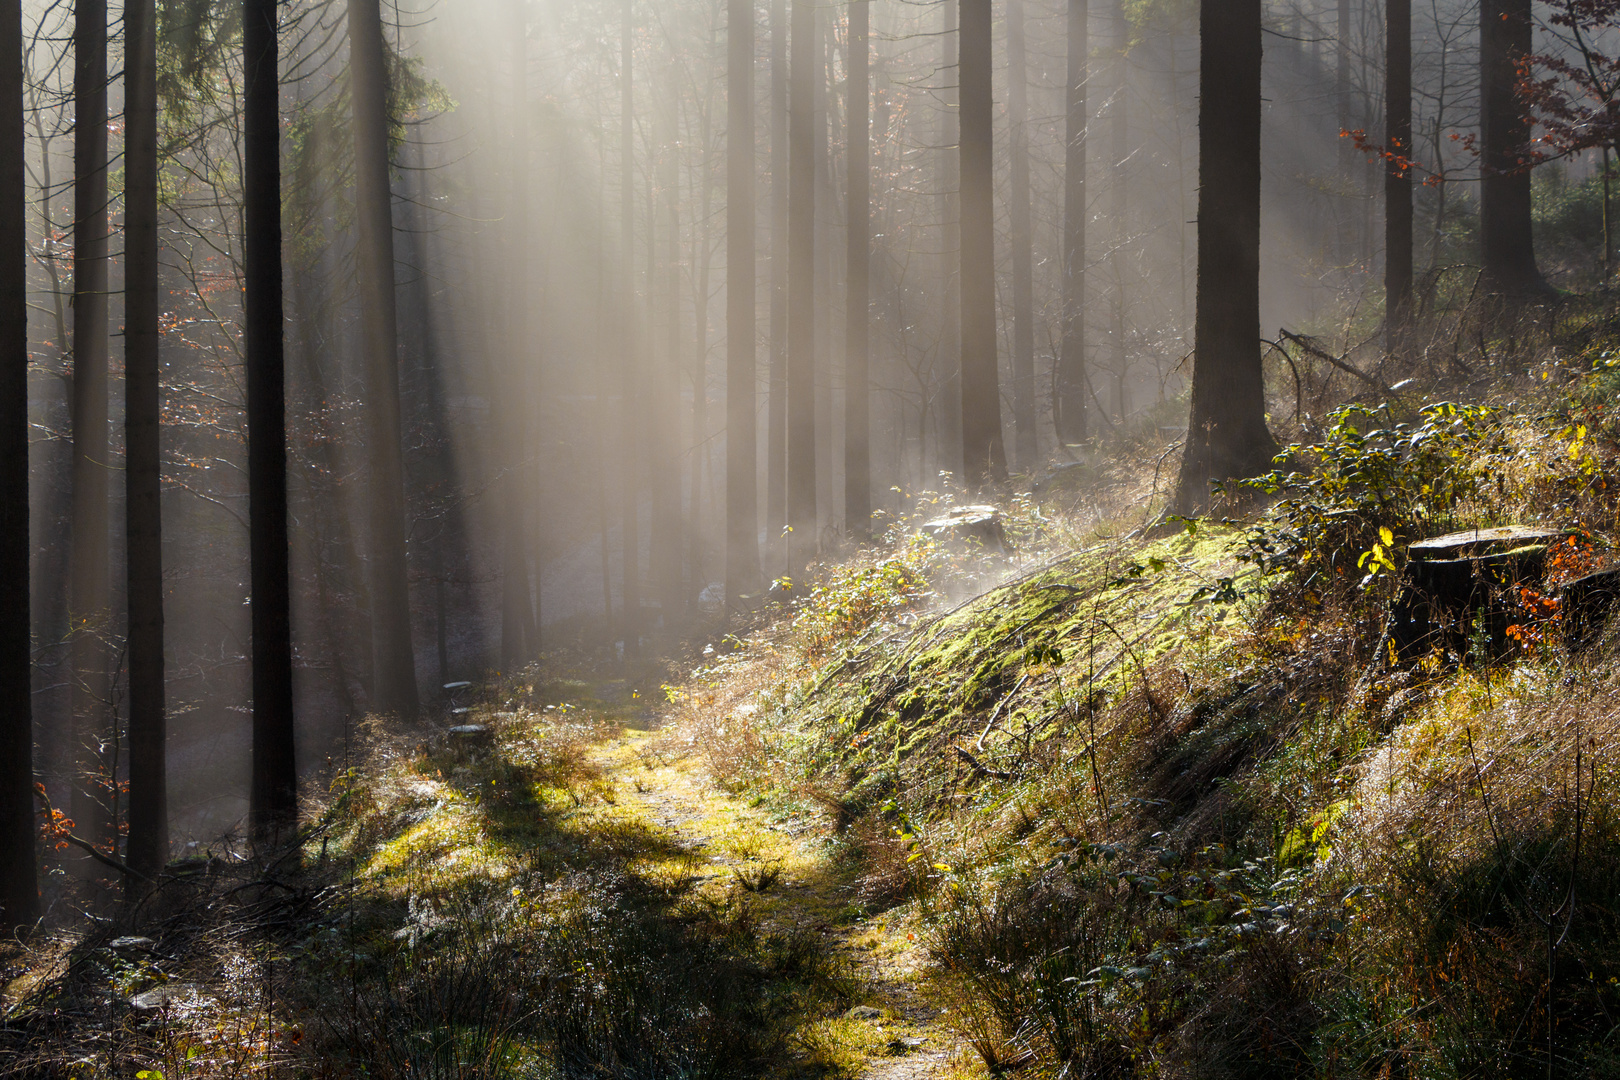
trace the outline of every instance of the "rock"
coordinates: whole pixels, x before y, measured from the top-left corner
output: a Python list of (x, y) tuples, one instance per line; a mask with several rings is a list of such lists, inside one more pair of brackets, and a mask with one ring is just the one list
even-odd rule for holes
[(844, 1014), (846, 1018), (856, 1020), (877, 1020), (882, 1018), (883, 1014), (881, 1010), (868, 1005), (858, 1005), (851, 1008)]
[(455, 725), (448, 729), (447, 736), (453, 744), (471, 745), (478, 744), (486, 744), (492, 741), (493, 737), (491, 730), (486, 726), (478, 724)]
[(155, 948), (155, 941), (149, 937), (139, 936), (124, 936), (112, 940), (107, 947), (112, 951), (122, 956), (139, 953), (152, 953)]
[(921, 1048), (925, 1041), (922, 1037), (898, 1037), (887, 1043), (887, 1049), (892, 1056), (902, 1056)]
[(923, 523), (920, 530), (949, 547), (964, 549), (970, 548), (1005, 553), (1009, 550), (1002, 524), (1000, 511), (996, 507), (987, 505), (968, 505), (954, 508), (944, 516)]
[(176, 982), (161, 985), (135, 995), (129, 999), (130, 1007), (138, 1013), (148, 1014), (202, 1004), (207, 1001), (207, 995), (202, 987), (196, 984)]

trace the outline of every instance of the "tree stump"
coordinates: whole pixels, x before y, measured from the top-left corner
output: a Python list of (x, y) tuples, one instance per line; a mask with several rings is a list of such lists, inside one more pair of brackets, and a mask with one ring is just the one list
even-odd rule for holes
[(974, 549), (1004, 553), (1010, 550), (1002, 525), (1000, 512), (996, 507), (988, 505), (969, 505), (954, 508), (943, 516), (923, 523), (920, 530), (946, 546), (955, 549)]
[(1567, 649), (1574, 651), (1592, 642), (1602, 630), (1620, 592), (1620, 569), (1609, 569), (1590, 574), (1564, 584), (1558, 594), (1561, 625), (1564, 643)]
[[(1517, 621), (1516, 588), (1541, 583), (1548, 547), (1565, 536), (1565, 532), (1516, 526), (1462, 531), (1410, 545), (1402, 589), (1391, 607), (1389, 629), (1392, 658), (1399, 663), (1413, 662), (1437, 651), (1460, 660), (1501, 660), (1518, 648), (1506, 630)], [(1486, 655), (1475, 655), (1482, 646)]]

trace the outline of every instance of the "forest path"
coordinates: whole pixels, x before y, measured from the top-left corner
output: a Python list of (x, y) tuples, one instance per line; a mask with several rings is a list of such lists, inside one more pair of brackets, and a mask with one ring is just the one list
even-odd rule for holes
[(810, 814), (787, 813), (723, 790), (708, 773), (696, 752), (659, 732), (630, 730), (592, 749), (592, 762), (612, 787), (620, 808), (669, 832), (685, 855), (694, 888), (711, 901), (749, 904), (761, 935), (809, 930), (823, 935), (834, 952), (846, 962), (859, 990), (855, 1004), (844, 1016), (823, 1021), (800, 1033), (853, 1075), (868, 1080), (917, 1080), (968, 1075), (970, 1053), (940, 1021), (940, 1010), (920, 992), (923, 949), (914, 920), (899, 911), (870, 915), (856, 902), (849, 872), (835, 865), (836, 842), (827, 825)]

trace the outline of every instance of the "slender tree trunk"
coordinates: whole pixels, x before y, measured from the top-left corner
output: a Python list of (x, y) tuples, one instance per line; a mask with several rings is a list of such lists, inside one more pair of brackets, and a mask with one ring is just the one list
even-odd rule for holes
[[(1409, 336), (1413, 296), (1413, 220), (1412, 179), (1408, 170), (1386, 165), (1385, 182), (1386, 219), (1385, 242), (1386, 348), (1392, 354), (1404, 351)], [(1386, 143), (1389, 150), (1408, 160), (1412, 155), (1412, 89), (1411, 0), (1386, 0)]]
[(768, 378), (766, 510), (766, 547), (770, 574), (781, 573), (786, 565), (784, 530), (786, 524), (788, 303), (789, 161), (787, 39), (788, 25), (786, 0), (771, 0), (771, 237), (770, 352)]
[[(1337, 0), (1335, 100), (1338, 124), (1341, 133), (1356, 128), (1352, 106), (1351, 59), (1353, 0)], [(1344, 214), (1340, 221), (1339, 238), (1342, 258), (1347, 261), (1357, 259), (1360, 248), (1358, 233), (1360, 193), (1356, 179), (1358, 174), (1355, 147), (1351, 139), (1341, 134), (1337, 147), (1338, 175), (1347, 186)]]
[(1198, 258), (1195, 329), (1196, 343), (1189, 428), (1173, 507), (1177, 513), (1191, 514), (1209, 505), (1210, 482), (1253, 475), (1264, 469), (1277, 449), (1266, 425), (1259, 331), (1259, 290), (1261, 83), (1261, 0), (1201, 0), (1200, 145), (1200, 197), (1197, 226)]
[(816, 445), (817, 516), (814, 543), (819, 551), (822, 529), (832, 525), (835, 514), (835, 452), (833, 372), (830, 348), (835, 337), (833, 299), (834, 216), (837, 203), (830, 142), (829, 106), (832, 60), (830, 12), (820, 5), (815, 9), (815, 44), (816, 68), (812, 81), (815, 196), (813, 309), (821, 323), (814, 342)]
[(532, 301), (528, 271), (529, 224), (527, 198), (527, 33), (525, 0), (513, 0), (511, 37), (512, 91), (512, 125), (509, 163), (510, 175), (505, 237), (507, 262), (506, 365), (501, 411), (504, 415), (506, 466), (502, 511), (502, 663), (506, 671), (517, 671), (538, 655), (539, 648), (529, 564), (528, 522), (531, 463), (532, 432), (529, 421), (530, 400), (526, 392), (532, 373), (529, 368), (532, 357), (526, 314)]
[(1129, 26), (1124, 0), (1115, 5), (1113, 20), (1114, 64), (1114, 96), (1111, 119), (1110, 215), (1113, 223), (1113, 235), (1109, 254), (1110, 274), (1113, 280), (1110, 339), (1111, 363), (1114, 385), (1112, 410), (1122, 423), (1130, 406), (1127, 400), (1128, 360), (1126, 345), (1126, 299), (1123, 250), (1129, 239), (1130, 231), (1126, 220), (1130, 179), (1128, 173), (1129, 142), (1128, 131), (1128, 71)]
[(640, 373), (636, 360), (641, 344), (637, 331), (640, 317), (635, 284), (634, 257), (635, 221), (633, 76), (634, 0), (624, 0), (621, 48), (621, 152), (620, 169), (622, 269), (621, 286), (622, 301), (621, 388), (622, 565), (623, 640), (627, 656), (639, 655), (641, 629), (640, 592), (640, 544), (641, 444)]
[(1014, 399), (1016, 467), (1032, 475), (1039, 464), (1036, 424), (1034, 354), (1033, 262), (1027, 115), (1027, 64), (1023, 0), (1006, 0), (1008, 75), (1007, 105), (1008, 109), (1010, 170), (1010, 241), (1012, 261), (1013, 314), (1013, 345), (1012, 368)]
[(135, 0), (125, 10), (126, 55), (125, 60), (125, 386), (126, 496), (130, 778), (127, 861), (135, 871), (154, 877), (168, 859), (166, 788), (163, 582), (162, 577), (160, 417), (162, 392), (159, 353), (158, 177), (155, 7), (152, 0)]
[(297, 823), (297, 775), (295, 754), (287, 488), (283, 290), (282, 285), (278, 17), (276, 0), (243, 0), (244, 91), (245, 353), (248, 428), (253, 710), (253, 756), (250, 807), (253, 832), (268, 839)]
[(994, 257), (993, 151), (991, 60), (992, 0), (961, 0), (960, 68), (961, 178), (961, 366), (963, 478), (970, 491), (1005, 482), (1007, 471), (1002, 435), (996, 324)]
[[(664, 137), (654, 151), (658, 156), (658, 197), (666, 214), (663, 304), (665, 345), (662, 362), (653, 354), (652, 399), (650, 403), (654, 450), (649, 460), (652, 477), (649, 558), (665, 631), (672, 631), (681, 622), (684, 597), (681, 518), (680, 455), (678, 444), (679, 370), (683, 351), (680, 324), (680, 288), (679, 149), (681, 142), (678, 110), (679, 86), (673, 62), (666, 69), (665, 99), (656, 116)], [(649, 241), (656, 237), (656, 214), (649, 213)], [(657, 265), (649, 258), (650, 281)]]
[(1070, 445), (1084, 442), (1087, 436), (1085, 336), (1086, 190), (1087, 81), (1089, 44), (1088, 24), (1088, 0), (1068, 0), (1067, 17), (1066, 131), (1064, 176), (1063, 273), (1061, 344), (1054, 402), (1055, 427), (1059, 443)]
[(849, 7), (849, 52), (847, 104), (847, 191), (848, 205), (845, 385), (845, 520), (849, 535), (858, 542), (869, 540), (871, 519), (869, 350), (870, 200), (869, 46), (868, 35), (870, 0), (851, 0)]
[(815, 195), (814, 82), (821, 70), (814, 0), (791, 0), (791, 78), (789, 139), (788, 220), (787, 503), (789, 534), (787, 570), (796, 579), (801, 578), (816, 549), (816, 415), (814, 297), (815, 257)]
[[(727, 266), (726, 457), (726, 539), (725, 594), (727, 605), (738, 605), (740, 597), (757, 589), (761, 575), (758, 536), (757, 485), (755, 234), (754, 111), (754, 0), (728, 0), (727, 216), (726, 221)], [(707, 304), (707, 296), (699, 296), (698, 303)], [(694, 433), (700, 443), (702, 432)]]
[(23, 74), (22, 14), (19, 0), (0, 3), (0, 253), (0, 400), (0, 609), (10, 614), (0, 622), (0, 801), (0, 925), (9, 933), (29, 926), (39, 915), (36, 863), (31, 686), (28, 483), (28, 359)]
[(348, 20), (353, 118), (357, 255), (370, 427), (370, 527), (374, 657), (372, 706), (377, 712), (415, 718), (420, 710), (414, 663), (408, 585), (394, 258), (386, 103), (387, 79), (379, 0), (348, 0)]
[[(941, 101), (940, 130), (938, 138), (942, 276), (942, 301), (938, 361), (942, 377), (938, 432), (939, 468), (950, 472), (959, 480), (963, 477), (962, 418), (961, 235), (961, 180), (959, 45), (959, 16), (961, 0), (943, 0), (941, 7)], [(923, 451), (924, 431), (919, 428), (919, 454)]]
[(1532, 0), (1480, 0), (1481, 163), (1480, 230), (1485, 289), (1495, 294), (1520, 299), (1552, 292), (1536, 266), (1531, 221), (1531, 179), (1529, 169), (1521, 166), (1524, 145), (1529, 141), (1530, 130), (1516, 93), (1518, 59), (1532, 49)]
[[(113, 839), (113, 823), (92, 784), (103, 768), (97, 746), (115, 722), (108, 637), (111, 627), (109, 528), (108, 285), (108, 145), (107, 10), (105, 0), (81, 0), (75, 5), (74, 252), (72, 423), (72, 557), (69, 595), (72, 642), (72, 738), (75, 775), (69, 812), (81, 834), (104, 845)], [(88, 873), (94, 865), (86, 856), (78, 865)]]

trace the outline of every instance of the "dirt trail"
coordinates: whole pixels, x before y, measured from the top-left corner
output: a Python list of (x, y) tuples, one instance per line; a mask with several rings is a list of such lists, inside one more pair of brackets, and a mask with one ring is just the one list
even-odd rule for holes
[(853, 905), (849, 881), (831, 868), (828, 827), (806, 815), (782, 816), (726, 792), (715, 783), (692, 752), (683, 753), (653, 732), (629, 731), (595, 750), (595, 763), (613, 787), (620, 806), (669, 831), (691, 862), (696, 887), (716, 899), (728, 897), (755, 905), (762, 932), (811, 927), (828, 936), (836, 950), (847, 958), (864, 993), (861, 1001), (843, 1018), (826, 1023), (817, 1038), (837, 1041), (841, 1055), (869, 1080), (917, 1080), (968, 1075), (966, 1050), (939, 1020), (939, 1008), (927, 1002), (919, 989), (922, 951), (913, 928), (887, 915), (867, 916)]

